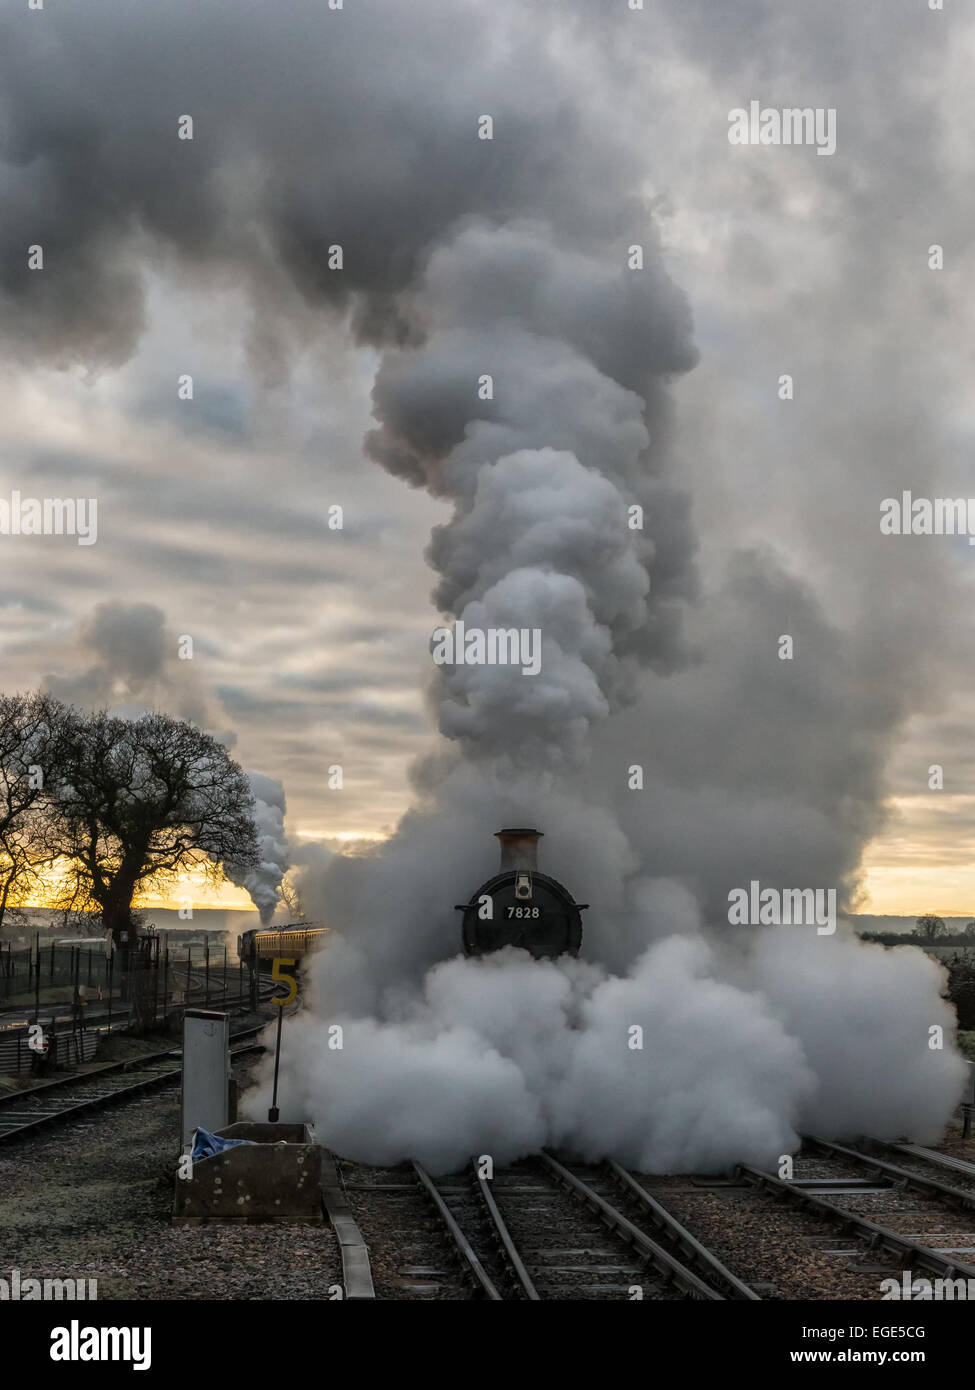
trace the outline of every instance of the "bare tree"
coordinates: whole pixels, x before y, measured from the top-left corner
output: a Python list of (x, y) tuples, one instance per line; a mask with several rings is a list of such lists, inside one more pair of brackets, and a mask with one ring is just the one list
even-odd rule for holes
[(296, 881), (287, 875), (282, 881), (278, 890), (281, 901), (285, 904), (291, 921), (303, 921), (307, 919), (307, 915), (302, 897)]
[(120, 942), (124, 933), (134, 940), (140, 930), (132, 909), (147, 879), (171, 879), (181, 871), (200, 866), (211, 879), (220, 880), (224, 863), (250, 869), (260, 862), (252, 810), (254, 803), (246, 776), (220, 743), (188, 723), (155, 712), (130, 721), (101, 712), (91, 716), (70, 713), (63, 761), (52, 794), (48, 844), (65, 865), (61, 896), (74, 907), (99, 910), (104, 927)]
[(926, 914), (917, 919), (912, 934), (919, 939), (933, 941), (947, 932), (946, 924), (943, 919), (934, 914)]
[(21, 910), (39, 884), (43, 868), (52, 861), (44, 848), (44, 820), (52, 782), (63, 755), (63, 739), (67, 716), (65, 707), (48, 695), (35, 694), (0, 695), (0, 928), (8, 914), (22, 915)]

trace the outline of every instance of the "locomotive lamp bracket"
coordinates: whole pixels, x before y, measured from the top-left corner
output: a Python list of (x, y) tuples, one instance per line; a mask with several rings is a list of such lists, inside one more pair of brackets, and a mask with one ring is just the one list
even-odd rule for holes
[(531, 876), (529, 872), (517, 872), (515, 878), (514, 894), (517, 899), (522, 901), (531, 899), (533, 895)]

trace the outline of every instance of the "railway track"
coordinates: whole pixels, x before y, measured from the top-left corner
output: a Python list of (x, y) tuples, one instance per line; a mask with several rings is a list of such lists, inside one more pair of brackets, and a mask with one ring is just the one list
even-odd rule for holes
[(949, 1174), (944, 1180), (975, 1193), (975, 1163), (964, 1159), (919, 1145), (868, 1140), (861, 1145), (866, 1153), (876, 1154), (913, 1171), (930, 1174), (933, 1170), (942, 1176)]
[(638, 1208), (641, 1227), (650, 1229), (672, 1253), (698, 1272), (709, 1284), (730, 1301), (761, 1301), (761, 1295), (731, 1272), (719, 1258), (689, 1231), (657, 1196), (652, 1195), (636, 1175), (611, 1159), (603, 1164), (610, 1179), (622, 1190), (624, 1201)]
[[(414, 1161), (412, 1167), (420, 1187), (433, 1206), (455, 1249), (462, 1272), (473, 1288), (474, 1294), (490, 1301), (503, 1301), (503, 1269), (480, 1237), (483, 1224), (476, 1206), (473, 1190), (469, 1182), (453, 1178), (434, 1180), (421, 1165)], [(475, 1243), (482, 1248), (479, 1253)]]
[[(466, 1261), (458, 1258), (456, 1244), (430, 1194), (411, 1165), (386, 1168), (341, 1162), (337, 1165), (340, 1188), (350, 1213), (367, 1245), (377, 1297), (392, 1300), (442, 1301), (467, 1300), (472, 1297), (472, 1281)], [(452, 1184), (463, 1186), (462, 1177), (438, 1179), (435, 1187), (441, 1193)], [(471, 1226), (471, 1213), (463, 1212), (465, 1229)]]
[[(0, 1097), (0, 1145), (7, 1144), (41, 1130), (97, 1111), (162, 1087), (178, 1079), (182, 1071), (180, 1049), (170, 1049), (125, 1062), (109, 1063), (93, 1071), (62, 1077)], [(231, 1058), (263, 1049), (261, 1044), (243, 1041), (253, 1038), (268, 1025), (262, 1024), (233, 1033), (231, 1041), (240, 1044), (231, 1048)]]
[(960, 1175), (950, 1183), (937, 1162), (942, 1156), (931, 1150), (913, 1150), (904, 1145), (905, 1157), (901, 1157), (902, 1147), (873, 1142), (863, 1148), (847, 1146), (813, 1136), (805, 1136), (804, 1150), (833, 1157), (863, 1171), (881, 1183), (889, 1182), (898, 1190), (912, 1190), (952, 1207), (971, 1213), (975, 1212), (975, 1165), (955, 1159), (951, 1170)]
[(830, 1253), (853, 1269), (876, 1276), (895, 1275), (906, 1269), (943, 1278), (975, 1278), (975, 1193), (947, 1184), (937, 1177), (908, 1169), (866, 1153), (811, 1136), (806, 1138), (790, 1181), (744, 1164), (735, 1171), (738, 1178), (753, 1187), (804, 1208), (828, 1223), (840, 1240), (834, 1237)]
[[(100, 1037), (128, 1031), (133, 1013), (129, 1005), (117, 1001), (111, 1008), (99, 1002), (87, 1007), (80, 1031), (70, 1011), (64, 1012), (43, 1012), (37, 1021), (55, 1038), (59, 1061), (69, 1063), (91, 1059)], [(19, 1006), (13, 1011), (24, 1017), (14, 1022), (5, 1021), (6, 1014), (0, 1008), (0, 1073), (20, 1074), (31, 1059), (28, 1037), (32, 1019), (29, 1011)], [(208, 993), (201, 977), (199, 986), (190, 989), (179, 1008), (204, 1006), (245, 1012), (250, 992), (236, 992), (212, 979)], [(258, 1001), (266, 1003), (276, 991), (277, 986), (269, 981), (258, 986)]]
[[(636, 1179), (617, 1164), (592, 1167), (563, 1163), (547, 1152), (486, 1178), (479, 1174), (475, 1161), (463, 1175), (435, 1180), (415, 1163), (412, 1168), (448, 1233), (475, 1294), (493, 1301), (512, 1299), (535, 1301), (581, 1298), (589, 1299), (664, 1300), (687, 1298), (705, 1300), (758, 1298), (640, 1186)], [(621, 1199), (629, 1211), (620, 1210)]]

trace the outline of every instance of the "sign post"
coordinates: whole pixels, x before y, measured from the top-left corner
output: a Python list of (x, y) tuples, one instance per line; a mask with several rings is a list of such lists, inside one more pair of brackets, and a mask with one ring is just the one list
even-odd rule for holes
[(281, 973), (281, 967), (294, 967), (297, 961), (292, 958), (287, 959), (278, 957), (274, 960), (272, 968), (272, 979), (285, 982), (290, 986), (287, 994), (274, 996), (274, 1002), (279, 1008), (277, 1025), (272, 1104), (268, 1112), (268, 1122), (274, 1124), (279, 1122), (279, 1109), (277, 1103), (278, 1082), (284, 1007), (293, 1001), (297, 994), (297, 979), (292, 975)]

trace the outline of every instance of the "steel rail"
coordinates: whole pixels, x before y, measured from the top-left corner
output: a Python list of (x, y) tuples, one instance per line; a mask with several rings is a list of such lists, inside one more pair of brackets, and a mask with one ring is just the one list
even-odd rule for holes
[(672, 1281), (691, 1297), (712, 1301), (724, 1301), (724, 1295), (707, 1284), (609, 1203), (587, 1184), (572, 1173), (544, 1150), (538, 1156), (564, 1187), (596, 1209), (607, 1224), (638, 1250), (667, 1280)]
[(477, 1171), (477, 1160), (472, 1157), (471, 1162), (477, 1189), (485, 1204), (507, 1261), (513, 1272), (518, 1285), (525, 1298), (530, 1301), (541, 1301), (540, 1296), (510, 1234), (508, 1227), (487, 1182)]
[(640, 1206), (642, 1212), (653, 1224), (656, 1229), (676, 1245), (681, 1255), (719, 1286), (730, 1300), (761, 1301), (759, 1294), (736, 1276), (706, 1247), (689, 1231), (623, 1167), (610, 1158), (605, 1164), (613, 1177)]
[(969, 1177), (975, 1178), (975, 1163), (922, 1146), (897, 1143), (885, 1143), (881, 1141), (869, 1141), (887, 1150), (923, 1159), (931, 1164), (961, 1173)]
[(414, 1160), (411, 1165), (421, 1185), (431, 1199), (448, 1230), (458, 1250), (485, 1296), (492, 1301), (502, 1301), (502, 1296), (486, 1271), (476, 1253), (448, 1207), (433, 1181), (422, 1166)]
[(908, 1261), (942, 1276), (975, 1278), (975, 1267), (961, 1261), (948, 1259), (932, 1249), (905, 1238), (892, 1230), (829, 1202), (809, 1191), (749, 1165), (738, 1165), (735, 1172), (757, 1189), (767, 1188), (814, 1211), (843, 1230), (853, 1231), (866, 1240), (868, 1249), (881, 1248), (897, 1256), (906, 1265)]
[(967, 1210), (975, 1210), (975, 1193), (965, 1191), (933, 1178), (928, 1178), (890, 1163), (871, 1154), (810, 1135), (803, 1135), (803, 1144), (811, 1144), (833, 1155), (853, 1162), (873, 1173), (888, 1175), (896, 1180), (896, 1186), (915, 1189)]
[[(84, 1113), (97, 1111), (165, 1085), (182, 1076), (181, 1051), (175, 1050), (165, 1054), (155, 1054), (143, 1059), (131, 1059), (124, 1067), (153, 1073), (121, 1086), (83, 1098), (52, 1111), (24, 1112), (25, 1119), (0, 1130), (0, 1145), (58, 1124), (69, 1121)], [(41, 1099), (51, 1087), (44, 1085), (4, 1097), (0, 1115), (5, 1111), (18, 1115), (16, 1104), (26, 1099)], [(80, 1090), (98, 1083), (105, 1071), (76, 1074), (64, 1080), (64, 1084), (71, 1083)], [(231, 1049), (231, 1058), (262, 1050), (264, 1045), (253, 1043)], [(247, 1029), (234, 1036), (248, 1036), (259, 1029)], [(124, 1072), (114, 1070), (112, 1080), (118, 1079)], [(160, 1063), (176, 1063), (158, 1071)], [(62, 1090), (60, 1081), (53, 1089)], [(110, 1064), (114, 1068), (122, 1064)], [(147, 1066), (147, 1061), (156, 1065)]]
[[(5, 1109), (15, 1109), (17, 1104), (26, 1098), (39, 1097), (49, 1092), (94, 1081), (104, 1076), (116, 1075), (131, 1070), (138, 1070), (181, 1056), (181, 1047), (176, 1047), (125, 1060), (98, 1064), (87, 1072), (74, 1072), (0, 1096), (0, 1114)], [(263, 1030), (267, 1025), (263, 1023), (231, 1034), (230, 1041), (254, 1036)]]

